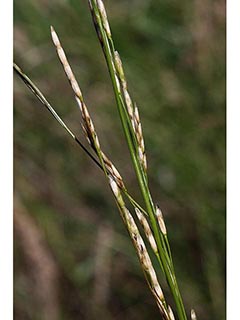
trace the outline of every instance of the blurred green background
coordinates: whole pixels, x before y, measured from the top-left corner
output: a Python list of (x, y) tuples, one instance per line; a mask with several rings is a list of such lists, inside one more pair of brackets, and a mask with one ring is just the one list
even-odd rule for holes
[[(131, 0), (111, 1), (105, 1), (116, 47), (122, 57), (132, 96), (139, 106), (145, 138), (149, 168), (149, 180), (154, 200), (161, 205), (167, 226), (179, 284), (188, 313), (193, 306), (201, 320), (225, 319), (225, 2), (221, 0), (200, 0), (188, 1), (166, 0)], [(74, 143), (15, 75), (14, 87), (15, 169), (15, 320), (98, 319), (159, 319), (158, 310), (146, 284), (131, 242), (121, 220), (103, 174)], [(139, 192), (120, 124), (108, 73), (101, 49), (97, 39), (86, 0), (22, 0), (14, 2), (14, 50), (15, 60), (39, 87), (73, 131), (84, 141), (80, 125), (80, 115), (67, 80), (58, 59), (50, 37), (50, 25), (55, 26), (81, 87), (104, 149), (119, 169), (133, 194), (139, 199)], [(168, 301), (173, 306), (166, 284), (159, 272), (159, 278)]]

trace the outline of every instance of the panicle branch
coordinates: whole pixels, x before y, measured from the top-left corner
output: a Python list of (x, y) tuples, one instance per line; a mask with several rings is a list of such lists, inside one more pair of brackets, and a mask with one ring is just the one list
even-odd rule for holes
[(107, 170), (114, 178), (118, 184), (119, 188), (124, 188), (123, 180), (120, 174), (116, 168), (110, 160), (105, 154), (102, 150), (100, 144), (94, 125), (86, 105), (84, 101), (82, 93), (77, 81), (71, 68), (56, 32), (52, 26), (51, 31), (53, 42), (55, 46), (60, 60), (63, 66), (65, 72), (73, 90), (77, 103), (80, 109), (83, 121), (82, 127), (88, 141), (90, 145), (100, 158), (100, 162), (102, 160)]
[[(135, 248), (137, 252), (140, 263), (146, 278), (147, 282), (152, 293), (155, 298), (163, 319), (172, 320), (171, 316), (169, 311), (161, 288), (159, 283), (149, 255), (146, 248), (145, 244), (141, 236), (137, 226), (130, 212), (127, 208), (121, 195), (121, 191), (113, 178), (110, 175), (109, 180), (110, 186), (115, 197), (116, 202), (118, 206), (121, 216), (127, 228)], [(144, 231), (147, 230), (149, 236), (150, 232), (150, 228), (146, 221), (141, 215), (139, 210), (136, 208), (135, 210), (140, 217), (140, 221), (144, 227)]]

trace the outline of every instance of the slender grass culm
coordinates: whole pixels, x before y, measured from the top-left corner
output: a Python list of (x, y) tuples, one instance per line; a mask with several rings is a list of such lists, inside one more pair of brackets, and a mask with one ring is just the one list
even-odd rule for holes
[[(158, 306), (162, 319), (169, 320), (175, 319), (174, 309), (178, 320), (186, 320), (187, 318), (185, 309), (178, 285), (174, 269), (173, 261), (169, 243), (167, 231), (162, 213), (160, 209), (154, 202), (151, 195), (149, 187), (147, 169), (147, 160), (141, 123), (138, 108), (135, 102), (131, 99), (120, 56), (115, 48), (105, 8), (102, 0), (89, 0), (89, 5), (97, 35), (103, 50), (110, 76), (121, 122), (141, 193), (145, 205), (145, 209), (131, 196), (121, 175), (112, 162), (102, 149), (94, 124), (90, 115), (81, 90), (68, 61), (57, 34), (53, 27), (51, 27), (51, 35), (59, 58), (73, 91), (74, 96), (81, 113), (83, 131), (92, 151), (91, 153), (67, 126), (41, 92), (23, 71), (14, 63), (14, 69), (18, 75), (58, 122), (93, 161), (104, 173), (114, 197), (122, 219), (126, 227), (135, 249), (149, 288)], [(175, 304), (175, 308), (171, 308), (166, 301), (157, 277), (158, 270), (154, 269), (145, 241), (149, 242), (151, 248), (157, 260), (159, 268), (166, 279), (168, 285)], [(144, 240), (141, 235), (135, 219), (139, 220), (143, 232), (145, 236)], [(194, 310), (191, 310), (190, 316), (192, 320), (197, 319)], [(127, 199), (132, 208), (127, 208), (126, 201)]]

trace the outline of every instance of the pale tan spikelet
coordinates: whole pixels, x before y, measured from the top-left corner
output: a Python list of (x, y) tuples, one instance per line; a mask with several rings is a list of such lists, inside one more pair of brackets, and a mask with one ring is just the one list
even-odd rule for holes
[(135, 211), (138, 218), (142, 226), (146, 236), (153, 250), (156, 254), (158, 251), (157, 247), (156, 242), (152, 233), (152, 231), (147, 220), (141, 211), (137, 208), (135, 208)]
[(109, 183), (112, 190), (116, 199), (120, 199), (118, 198), (122, 196), (121, 195), (120, 189), (117, 184), (114, 178), (110, 175), (109, 176)]
[(197, 317), (195, 312), (193, 308), (191, 311), (191, 320), (197, 320)]
[[(66, 74), (69, 80), (73, 90), (76, 96), (82, 101), (82, 94), (79, 86), (77, 82), (69, 64), (66, 56), (56, 32), (55, 31), (53, 27), (51, 25), (51, 33), (53, 42), (55, 46), (60, 60), (64, 68)], [(81, 107), (81, 103), (79, 106)]]
[(137, 138), (138, 141), (140, 146), (143, 151), (143, 154), (145, 151), (144, 141), (143, 139), (142, 128), (140, 120), (138, 108), (135, 102), (134, 111), (134, 117), (135, 127)]
[(127, 110), (131, 120), (132, 120), (133, 126), (134, 128), (133, 115), (134, 117), (133, 104), (131, 98), (127, 89), (123, 88), (123, 93), (125, 101), (127, 108)]
[(127, 84), (123, 68), (122, 62), (119, 54), (118, 51), (114, 51), (114, 63), (118, 77), (119, 77), (122, 83), (123, 88), (127, 89)]
[(147, 170), (147, 161), (146, 157), (144, 140), (143, 136), (141, 123), (140, 121), (139, 112), (136, 104), (135, 103), (134, 114), (134, 122), (135, 132), (138, 144), (138, 150), (139, 158), (145, 171)]
[(165, 224), (163, 217), (162, 211), (160, 210), (159, 206), (156, 206), (156, 210), (155, 212), (158, 222), (161, 232), (165, 235), (167, 234), (167, 232)]
[(111, 38), (111, 34), (110, 27), (108, 21), (106, 12), (105, 7), (102, 0), (98, 0), (96, 1), (97, 5), (101, 18), (102, 23), (105, 30), (108, 38)]
[(118, 198), (121, 194), (119, 187), (118, 187), (116, 182), (110, 174), (109, 176), (109, 183), (112, 190), (116, 198)]
[(133, 104), (131, 98), (127, 89), (127, 82), (125, 76), (121, 59), (119, 54), (116, 50), (114, 53), (114, 67), (116, 76), (115, 78), (120, 80), (121, 87), (123, 92), (124, 98), (126, 105), (128, 113), (132, 122), (134, 128), (133, 115), (134, 117)]

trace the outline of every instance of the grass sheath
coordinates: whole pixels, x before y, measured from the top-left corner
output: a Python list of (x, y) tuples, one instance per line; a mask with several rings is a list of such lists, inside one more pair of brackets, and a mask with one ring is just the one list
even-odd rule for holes
[[(128, 86), (120, 56), (114, 45), (106, 11), (102, 0), (88, 0), (95, 28), (105, 57), (111, 80), (118, 110), (121, 122), (141, 193), (146, 207), (142, 208), (136, 200), (131, 196), (121, 175), (113, 163), (103, 151), (93, 122), (86, 104), (84, 100), (82, 92), (66, 56), (57, 34), (53, 27), (51, 27), (51, 35), (60, 61), (73, 91), (74, 97), (81, 113), (81, 122), (83, 131), (93, 153), (89, 151), (75, 135), (60, 117), (42, 93), (23, 71), (14, 63), (13, 67), (15, 71), (33, 93), (71, 137), (104, 173), (113, 195), (121, 217), (126, 227), (135, 249), (149, 288), (158, 306), (162, 319), (167, 320), (171, 320), (175, 319), (172, 308), (168, 304), (164, 296), (154, 268), (146, 246), (144, 241), (148, 241), (153, 252), (166, 279), (172, 295), (175, 305), (176, 314), (179, 320), (186, 320), (187, 318), (184, 306), (179, 289), (174, 269), (173, 261), (169, 243), (167, 231), (162, 213), (159, 207), (154, 204), (149, 187), (147, 171), (147, 160), (142, 127), (138, 107), (129, 94)], [(141, 231), (144, 235), (144, 240), (135, 221), (137, 219), (140, 223)], [(191, 320), (196, 319), (196, 315), (193, 309), (191, 313)], [(126, 199), (128, 200), (132, 210), (127, 208)], [(136, 214), (131, 214), (131, 210)]]

